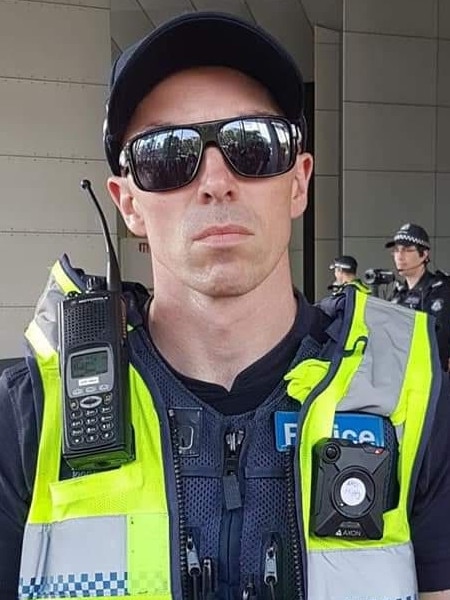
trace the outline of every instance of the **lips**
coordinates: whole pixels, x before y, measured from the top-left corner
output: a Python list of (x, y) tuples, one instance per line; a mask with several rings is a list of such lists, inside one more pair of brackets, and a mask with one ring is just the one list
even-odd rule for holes
[(236, 225), (227, 225), (225, 226), (215, 226), (207, 227), (194, 237), (194, 241), (198, 241), (203, 240), (210, 237), (216, 236), (239, 235), (251, 235), (251, 232), (246, 228), (242, 226)]

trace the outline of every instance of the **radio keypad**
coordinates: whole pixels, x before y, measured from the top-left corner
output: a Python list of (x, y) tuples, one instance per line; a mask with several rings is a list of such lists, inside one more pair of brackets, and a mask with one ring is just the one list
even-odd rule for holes
[(112, 403), (112, 394), (108, 393), (97, 396), (98, 401), (93, 401), (89, 396), (79, 400), (71, 399), (69, 405), (71, 410), (70, 415), (70, 431), (71, 443), (74, 445), (79, 445), (84, 441), (90, 444), (98, 442), (99, 438), (104, 443), (112, 441), (115, 437), (114, 428), (114, 409)]

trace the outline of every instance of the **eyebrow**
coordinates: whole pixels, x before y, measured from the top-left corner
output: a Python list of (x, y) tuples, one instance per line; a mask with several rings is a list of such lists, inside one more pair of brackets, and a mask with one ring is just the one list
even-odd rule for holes
[[(130, 139), (153, 130), (166, 127), (180, 127), (205, 123), (210, 121), (174, 123), (170, 121), (159, 120), (147, 123), (143, 128), (141, 128), (130, 136), (126, 136)], [(224, 120), (222, 121), (230, 120), (230, 121), (241, 118), (254, 117), (269, 117), (276, 116), (286, 118), (281, 114), (277, 114), (273, 111), (263, 110), (256, 110), (249, 113), (243, 113), (221, 119), (212, 119), (211, 122)]]

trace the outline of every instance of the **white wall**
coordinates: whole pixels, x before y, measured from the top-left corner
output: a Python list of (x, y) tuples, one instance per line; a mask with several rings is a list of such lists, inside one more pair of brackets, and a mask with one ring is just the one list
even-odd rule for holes
[(106, 198), (104, 183), (107, 171), (103, 156), (101, 133), (111, 53), (109, 21), (109, 0), (83, 0), (42, 2), (26, 0), (1, 0), (0, 5), (0, 177), (2, 184), (0, 231), (0, 358), (19, 355), (22, 347), (22, 332), (32, 315), (32, 309), (45, 283), (50, 266), (64, 252), (69, 253), (74, 263), (96, 272), (104, 272), (104, 246), (94, 208), (79, 187), (80, 180), (85, 177), (90, 178), (107, 215), (112, 231), (117, 232), (115, 214), (112, 205)]

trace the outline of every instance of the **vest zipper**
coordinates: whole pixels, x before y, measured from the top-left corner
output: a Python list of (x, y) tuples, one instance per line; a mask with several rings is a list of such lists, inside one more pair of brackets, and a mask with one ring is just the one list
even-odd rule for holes
[(238, 476), (240, 452), (245, 435), (244, 430), (238, 430), (229, 432), (225, 434), (225, 446), (224, 461), (223, 482), (226, 510), (234, 510), (242, 507), (242, 501), (239, 484)]
[(236, 531), (241, 531), (242, 510), (242, 501), (239, 478), (240, 456), (245, 435), (245, 430), (240, 429), (226, 432), (224, 438), (224, 457), (222, 481), (223, 485), (224, 507), (221, 536), (221, 546), (222, 560), (219, 562), (227, 568), (223, 578), (230, 582), (229, 589), (227, 589), (224, 598), (231, 599), (232, 589), (240, 583), (236, 581), (238, 570), (240, 548), (231, 547), (233, 542), (237, 539)]
[(189, 596), (188, 568), (187, 549), (187, 542), (188, 538), (187, 533), (181, 473), (181, 466), (179, 452), (179, 442), (178, 431), (174, 409), (168, 410), (173, 459), (173, 466), (175, 485), (175, 490), (178, 508), (179, 521), (178, 525), (179, 535), (179, 549), (182, 598), (181, 600), (192, 600)]
[(256, 595), (255, 576), (253, 575), (248, 575), (247, 578), (247, 582), (244, 587), (244, 589), (242, 593), (242, 600), (258, 600), (258, 596)]
[(285, 453), (285, 471), (287, 491), (287, 511), (290, 536), (289, 540), (292, 554), (295, 580), (295, 596), (290, 600), (303, 600), (304, 596), (303, 581), (301, 543), (298, 523), (297, 520), (296, 497), (294, 465), (294, 450), (290, 447)]
[(257, 600), (256, 589), (254, 581), (254, 576), (250, 574), (247, 578), (247, 582), (244, 587), (244, 589), (242, 595), (242, 600)]
[(269, 589), (269, 596), (270, 600), (277, 600), (277, 596), (275, 588), (278, 582), (278, 578), (277, 551), (278, 549), (276, 541), (272, 538), (269, 546), (266, 550), (265, 554), (264, 567), (264, 583)]
[(200, 586), (201, 568), (197, 549), (193, 537), (190, 533), (188, 536), (187, 534), (186, 549), (186, 555), (187, 569), (192, 585), (192, 594), (191, 596), (192, 600), (200, 600)]

